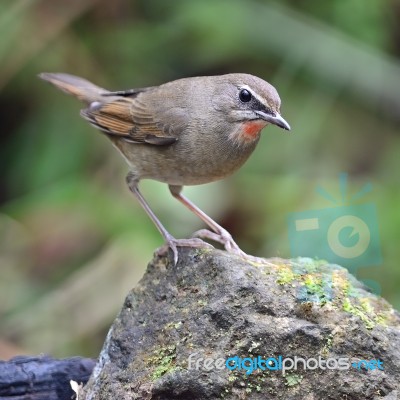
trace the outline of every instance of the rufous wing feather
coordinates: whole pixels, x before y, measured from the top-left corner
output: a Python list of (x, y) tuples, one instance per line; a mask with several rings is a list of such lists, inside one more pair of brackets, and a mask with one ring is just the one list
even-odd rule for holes
[(145, 143), (155, 145), (163, 146), (172, 144), (176, 142), (178, 138), (166, 134), (160, 125), (155, 121), (153, 117), (140, 108), (136, 109), (133, 101), (128, 98), (123, 97), (104, 104), (98, 103), (94, 103), (88, 108), (81, 111), (81, 115), (91, 123), (98, 128), (109, 135), (116, 136), (123, 140), (134, 143)]

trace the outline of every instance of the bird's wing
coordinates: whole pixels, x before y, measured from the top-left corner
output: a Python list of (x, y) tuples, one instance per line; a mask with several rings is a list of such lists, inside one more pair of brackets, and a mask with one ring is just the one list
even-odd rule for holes
[(148, 91), (150, 91), (156, 88), (157, 87), (145, 87), (143, 88), (139, 88), (129, 89), (117, 91), (109, 91), (103, 94), (103, 96), (114, 96), (131, 97), (135, 97), (140, 93)]
[(151, 113), (148, 106), (141, 102), (138, 95), (148, 89), (136, 90), (129, 91), (106, 93), (105, 97), (114, 96), (110, 101), (100, 102), (94, 102), (87, 108), (81, 111), (81, 115), (96, 127), (105, 133), (131, 143), (144, 143), (162, 146), (173, 144), (178, 140), (176, 133), (172, 131), (170, 126), (163, 125), (156, 116)]

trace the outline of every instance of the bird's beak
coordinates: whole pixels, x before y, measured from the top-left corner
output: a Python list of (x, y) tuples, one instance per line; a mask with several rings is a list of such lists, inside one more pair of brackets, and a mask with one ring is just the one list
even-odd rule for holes
[(286, 130), (290, 131), (291, 129), (290, 125), (289, 125), (283, 117), (278, 113), (275, 114), (275, 116), (266, 113), (258, 110), (257, 114), (260, 118), (268, 122)]

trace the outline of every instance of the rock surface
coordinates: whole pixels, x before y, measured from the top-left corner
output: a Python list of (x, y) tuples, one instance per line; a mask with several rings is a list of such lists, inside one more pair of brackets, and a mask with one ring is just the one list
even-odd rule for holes
[[(178, 265), (174, 266), (169, 258), (156, 256), (150, 264), (142, 280), (128, 295), (121, 311), (110, 330), (95, 370), (79, 398), (98, 399), (298, 399), (304, 400), (337, 399), (400, 399), (400, 315), (384, 300), (372, 294), (341, 267), (309, 259), (284, 260), (270, 259), (264, 264), (247, 261), (218, 250), (181, 249)], [(241, 364), (237, 358), (230, 363), (232, 370), (225, 366), (225, 359), (237, 356), (241, 358), (272, 358), (268, 364), (261, 362), (265, 370), (250, 368), (250, 359), (245, 362), (242, 369), (232, 368)], [(279, 355), (285, 358), (302, 357), (309, 362), (310, 369), (304, 370), (302, 362), (298, 360), (297, 369), (279, 370)], [(347, 369), (333, 369), (340, 358), (349, 358)], [(315, 362), (308, 359), (320, 359), (325, 369), (315, 368)], [(359, 360), (377, 360), (367, 366)], [(291, 366), (288, 359), (283, 365)], [(188, 361), (191, 354), (191, 369)], [(221, 360), (214, 362), (206, 359)]]

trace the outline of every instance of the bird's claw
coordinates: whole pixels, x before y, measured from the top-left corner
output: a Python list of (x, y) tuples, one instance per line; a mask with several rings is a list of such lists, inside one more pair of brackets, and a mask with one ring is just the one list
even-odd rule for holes
[(222, 244), (228, 252), (235, 254), (242, 257), (247, 257), (247, 254), (243, 252), (233, 239), (229, 232), (225, 230), (221, 230), (221, 231), (217, 233), (206, 229), (201, 230), (197, 231), (191, 236), (196, 237), (203, 238), (217, 242)]
[(201, 230), (197, 231), (191, 236), (212, 240), (216, 242), (220, 243), (224, 246), (227, 251), (240, 257), (246, 260), (254, 263), (266, 265), (271, 266), (275, 264), (271, 263), (264, 258), (256, 257), (243, 252), (232, 238), (232, 236), (225, 230), (220, 233), (218, 233), (205, 229)]
[(214, 248), (212, 245), (198, 238), (180, 239), (176, 239), (171, 236), (166, 239), (165, 245), (156, 250), (156, 256), (163, 256), (167, 254), (169, 249), (171, 249), (173, 254), (174, 265), (176, 265), (178, 261), (179, 256), (178, 251), (178, 247), (186, 247), (205, 248), (203, 247), (210, 248)]

